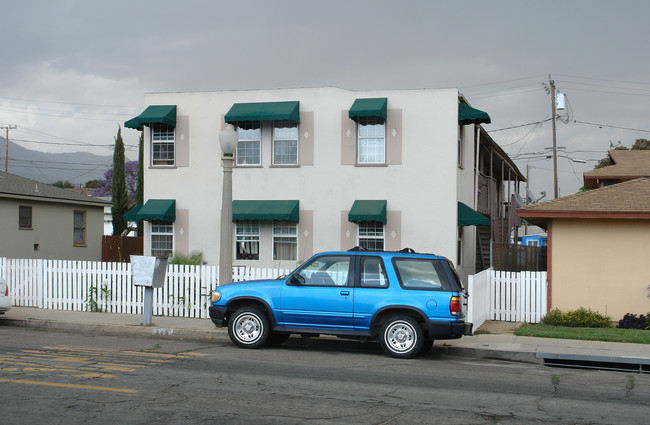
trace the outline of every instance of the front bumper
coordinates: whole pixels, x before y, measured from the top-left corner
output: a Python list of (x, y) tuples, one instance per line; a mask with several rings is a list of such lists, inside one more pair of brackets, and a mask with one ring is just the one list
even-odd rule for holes
[(224, 322), (226, 311), (226, 306), (209, 306), (209, 314), (212, 321), (217, 327), (224, 327)]

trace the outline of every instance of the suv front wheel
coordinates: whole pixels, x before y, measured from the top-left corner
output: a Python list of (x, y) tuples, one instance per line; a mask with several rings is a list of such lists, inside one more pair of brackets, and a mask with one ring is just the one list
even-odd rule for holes
[(382, 325), (379, 337), (380, 344), (385, 353), (392, 357), (399, 358), (413, 358), (419, 353), (424, 341), (424, 336), (421, 327), (417, 321), (411, 317), (399, 315), (390, 317)]
[(241, 348), (249, 348), (253, 349), (260, 348), (266, 341), (269, 335), (269, 329), (268, 320), (264, 313), (260, 312), (257, 308), (247, 306), (239, 309), (231, 316), (228, 322), (228, 333), (231, 340), (235, 345)]

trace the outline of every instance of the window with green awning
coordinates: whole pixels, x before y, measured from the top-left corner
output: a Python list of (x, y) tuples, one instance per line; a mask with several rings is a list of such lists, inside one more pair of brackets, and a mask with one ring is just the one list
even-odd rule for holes
[(262, 220), (299, 222), (299, 200), (236, 200), (232, 202), (232, 221), (243, 220), (255, 220), (262, 221)]
[(148, 126), (152, 124), (164, 124), (172, 127), (176, 127), (176, 121), (177, 105), (150, 105), (140, 115), (125, 122), (124, 127), (131, 128), (138, 130), (142, 130), (144, 126)]
[(475, 124), (487, 124), (491, 123), (491, 119), (487, 113), (483, 111), (476, 109), (462, 103), (459, 103), (458, 108), (458, 112), (459, 116), (458, 121), (460, 125)]
[(137, 215), (143, 205), (142, 203), (139, 203), (136, 205), (124, 214), (124, 220), (128, 222), (131, 221), (131, 222), (138, 221)]
[(357, 223), (362, 222), (380, 222), (384, 224), (387, 222), (386, 215), (387, 200), (355, 200), (353, 205), (348, 214), (348, 221)]
[(386, 120), (387, 116), (387, 98), (359, 98), (354, 101), (348, 113), (350, 119), (355, 119), (363, 117), (377, 117)]
[(247, 103), (234, 103), (224, 118), (226, 123), (235, 124), (239, 122), (249, 122), (266, 121), (287, 120), (296, 123), (300, 123), (299, 108), (299, 101), (284, 101), (282, 102), (269, 102)]
[(150, 221), (175, 221), (175, 200), (155, 199), (150, 199), (141, 207), (135, 216), (137, 219), (133, 221), (139, 221), (143, 220)]
[(488, 218), (474, 210), (472, 208), (461, 202), (458, 202), (458, 226), (476, 226), (480, 225), (489, 226), (490, 222)]

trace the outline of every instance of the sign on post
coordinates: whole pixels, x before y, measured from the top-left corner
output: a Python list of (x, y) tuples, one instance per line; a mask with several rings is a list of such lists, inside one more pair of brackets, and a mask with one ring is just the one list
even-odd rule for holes
[(131, 255), (131, 261), (132, 281), (135, 286), (144, 286), (144, 302), (143, 325), (151, 325), (152, 321), (153, 301), (153, 288), (162, 288), (166, 278), (167, 264), (167, 258), (162, 258), (156, 257)]

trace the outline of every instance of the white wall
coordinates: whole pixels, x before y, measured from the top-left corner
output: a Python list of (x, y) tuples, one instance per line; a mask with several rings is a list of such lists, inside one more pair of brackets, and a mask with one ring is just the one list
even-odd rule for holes
[[(177, 104), (177, 117), (189, 116), (189, 128), (181, 134), (177, 130), (176, 139), (189, 140), (189, 167), (152, 168), (145, 165), (145, 199), (176, 199), (176, 209), (188, 211), (186, 223), (175, 225), (175, 242), (185, 240), (190, 250), (202, 250), (207, 263), (218, 264), (222, 172), (218, 136), (223, 124), (223, 117), (234, 103), (299, 100), (301, 112), (314, 112), (314, 165), (295, 168), (270, 168), (270, 145), (262, 146), (263, 168), (236, 167), (233, 174), (233, 199), (300, 199), (300, 210), (313, 210), (313, 251), (336, 250), (341, 246), (341, 211), (348, 211), (356, 199), (386, 199), (388, 211), (401, 211), (401, 239), (403, 247), (444, 255), (455, 261), (456, 251), (458, 176), (456, 156), (457, 148), (457, 90), (350, 91), (334, 88), (293, 89), (178, 93), (153, 93), (145, 95), (145, 104)], [(341, 164), (341, 111), (348, 110), (356, 98), (388, 97), (388, 110), (399, 109), (402, 113), (402, 165), (363, 167)], [(149, 226), (145, 225), (145, 253), (149, 250)], [(145, 142), (145, 159), (150, 162), (150, 144)], [(149, 132), (145, 127), (145, 141), (149, 141)], [(249, 264), (254, 267), (268, 264)]]

